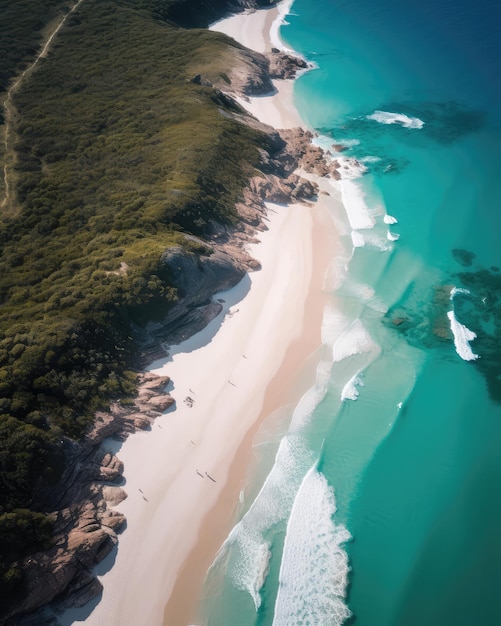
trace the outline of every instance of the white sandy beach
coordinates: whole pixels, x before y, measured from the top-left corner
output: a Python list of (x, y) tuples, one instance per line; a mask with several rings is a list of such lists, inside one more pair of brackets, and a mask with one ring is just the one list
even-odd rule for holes
[[(278, 37), (278, 29), (282, 18), (281, 14), (291, 2), (282, 2), (278, 8), (267, 9), (234, 15), (218, 22), (211, 26), (211, 30), (213, 30), (227, 34), (245, 46), (257, 52), (264, 53), (269, 53), (273, 47), (284, 49)], [(275, 93), (265, 96), (250, 97), (246, 99), (237, 98), (241, 105), (260, 120), (276, 128), (291, 128), (304, 125), (293, 103), (293, 92), (294, 80), (274, 80), (273, 84), (275, 88)]]
[[(323, 307), (322, 283), (335, 240), (331, 219), (320, 202), (314, 205), (269, 206), (269, 230), (259, 235), (260, 243), (249, 247), (250, 253), (262, 263), (262, 270), (251, 274), (232, 290), (215, 296), (224, 300), (224, 312), (203, 331), (172, 350), (169, 359), (152, 364), (151, 371), (171, 377), (176, 408), (157, 419), (151, 431), (132, 435), (116, 452), (125, 465), (125, 489), (129, 497), (116, 508), (127, 516), (127, 527), (120, 537), (114, 566), (100, 578), (104, 588), (102, 599), (85, 621), (88, 626), (189, 625), (207, 569), (231, 526), (255, 431), (265, 417), (282, 405), (298, 399), (302, 389), (291, 389), (294, 373), (321, 342), (320, 331)], [(272, 9), (232, 17), (214, 26), (257, 51), (270, 49), (270, 30), (279, 10)], [(263, 121), (279, 128), (295, 126), (301, 122), (292, 104), (292, 82), (282, 81), (273, 97), (254, 98), (244, 106)], [(83, 620), (88, 610), (66, 612), (65, 624)], [(188, 396), (194, 400), (192, 406), (185, 402)]]

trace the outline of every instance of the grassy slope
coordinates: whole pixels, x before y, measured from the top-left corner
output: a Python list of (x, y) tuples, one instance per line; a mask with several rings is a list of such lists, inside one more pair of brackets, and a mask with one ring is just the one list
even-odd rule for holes
[[(8, 593), (19, 581), (19, 570), (12, 564), (19, 555), (47, 542), (49, 528), (33, 502), (33, 489), (39, 479), (56, 481), (61, 462), (56, 436), (62, 432), (78, 439), (97, 408), (106, 404), (112, 396), (134, 393), (134, 375), (129, 371), (136, 351), (130, 324), (163, 314), (176, 299), (176, 293), (159, 262), (162, 251), (181, 240), (182, 231), (203, 235), (209, 220), (230, 222), (235, 219), (234, 204), (259, 157), (257, 148), (265, 138), (222, 114), (213, 90), (191, 83), (190, 78), (200, 72), (217, 78), (237, 52), (224, 36), (202, 30), (184, 30), (156, 19), (159, 9), (181, 8), (187, 20), (186, 2), (147, 0), (87, 0), (59, 34), (50, 53), (15, 96), (15, 187), (16, 217), (0, 221), (0, 481), (0, 560), (3, 564), (4, 592)], [(40, 42), (36, 27), (19, 12), (17, 29), (23, 41)], [(31, 48), (24, 43), (12, 52), (11, 68), (18, 67)], [(197, 2), (191, 2), (189, 10), (195, 17)], [(127, 273), (119, 273), (121, 263), (127, 263)], [(54, 9), (65, 3), (51, 2)]]

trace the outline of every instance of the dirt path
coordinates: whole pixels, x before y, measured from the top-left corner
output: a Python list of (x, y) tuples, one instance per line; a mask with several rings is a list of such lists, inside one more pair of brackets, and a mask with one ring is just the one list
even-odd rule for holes
[(54, 28), (48, 35), (44, 42), (42, 49), (31, 64), (24, 70), (11, 86), (7, 92), (6, 98), (3, 103), (5, 124), (4, 139), (5, 158), (4, 171), (4, 183), (5, 195), (0, 207), (9, 206), (11, 196), (10, 169), (14, 161), (14, 157), (11, 153), (10, 144), (11, 129), (12, 121), (14, 117), (15, 109), (12, 99), (13, 96), (27, 78), (34, 70), (41, 59), (47, 56), (53, 41), (57, 34), (72, 14), (85, 0), (78, 0), (66, 15), (58, 22)]

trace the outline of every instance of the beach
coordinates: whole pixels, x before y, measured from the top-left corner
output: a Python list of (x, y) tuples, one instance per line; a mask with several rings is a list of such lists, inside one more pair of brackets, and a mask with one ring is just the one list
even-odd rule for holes
[[(336, 199), (323, 195), (317, 202), (284, 206), (268, 204), (267, 231), (256, 234), (260, 242), (248, 246), (249, 253), (261, 263), (262, 269), (246, 276), (234, 289), (216, 294), (224, 309), (205, 329), (179, 345), (170, 347), (168, 358), (153, 363), (148, 370), (172, 378), (168, 390), (176, 400), (176, 407), (157, 419), (150, 432), (137, 433), (122, 444), (112, 442), (113, 450), (124, 463), (125, 489), (129, 497), (116, 508), (127, 517), (127, 528), (120, 536), (118, 549), (96, 569), (104, 588), (102, 598), (89, 615), (89, 609), (67, 611), (64, 622), (83, 621), (90, 626), (159, 625), (184, 626), (195, 622), (196, 606), (208, 568), (235, 521), (235, 513), (252, 453), (253, 438), (263, 420), (281, 407), (294, 406), (314, 380), (315, 358), (310, 360), (310, 369), (305, 374), (303, 364), (321, 346), (321, 329), (324, 306), (323, 280), (338, 239), (326, 203)], [(263, 52), (274, 46), (280, 12), (275, 8), (227, 18), (213, 26), (251, 48)], [(301, 123), (292, 101), (293, 81), (278, 81), (274, 95), (241, 101), (244, 106), (262, 121), (279, 128), (291, 128)]]

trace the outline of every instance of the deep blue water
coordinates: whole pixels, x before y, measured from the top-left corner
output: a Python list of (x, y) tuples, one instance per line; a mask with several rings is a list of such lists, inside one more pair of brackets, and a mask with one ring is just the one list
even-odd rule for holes
[[(214, 625), (253, 624), (283, 626), (355, 623), (359, 626), (461, 626), (501, 624), (501, 453), (501, 159), (499, 151), (501, 135), (501, 2), (449, 2), (377, 0), (296, 0), (281, 32), (285, 42), (318, 66), (296, 82), (296, 104), (305, 121), (319, 133), (321, 145), (344, 144), (342, 159), (355, 159), (366, 167), (364, 175), (341, 183), (334, 192), (345, 200), (343, 249), (332, 254), (348, 270), (330, 290), (335, 313), (325, 312), (326, 358), (311, 399), (296, 409), (291, 428), (285, 435), (268, 480), (233, 537), (225, 560), (211, 574), (207, 623)], [(373, 223), (358, 226), (346, 218), (350, 211)], [(278, 446), (271, 446), (268, 456), (273, 459)]]

